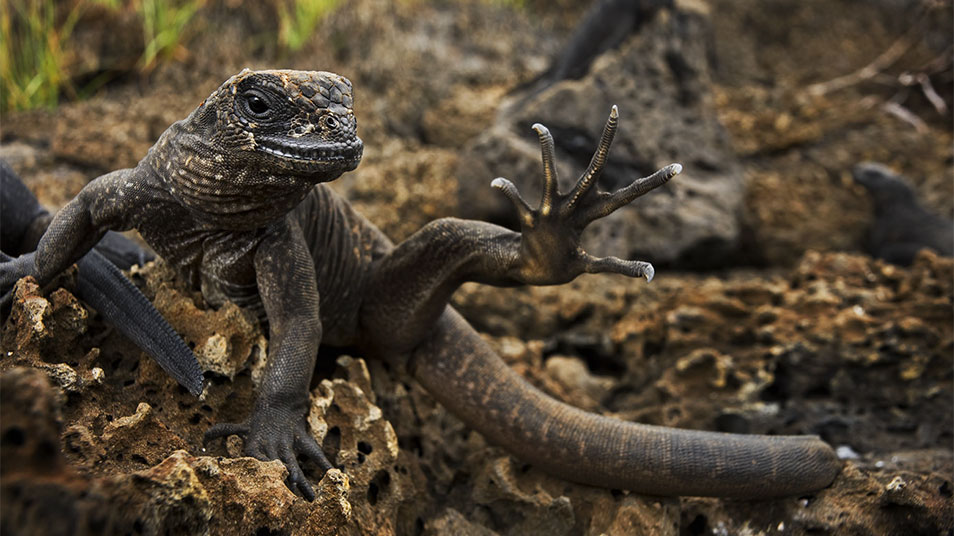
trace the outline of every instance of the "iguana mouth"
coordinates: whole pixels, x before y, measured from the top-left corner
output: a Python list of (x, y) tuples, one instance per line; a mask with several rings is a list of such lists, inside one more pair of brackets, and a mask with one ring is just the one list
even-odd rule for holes
[(360, 161), (363, 151), (363, 145), (360, 139), (356, 138), (344, 143), (291, 143), (284, 139), (266, 138), (259, 138), (257, 145), (262, 151), (274, 156), (299, 162), (310, 163), (325, 163), (329, 162), (356, 163)]

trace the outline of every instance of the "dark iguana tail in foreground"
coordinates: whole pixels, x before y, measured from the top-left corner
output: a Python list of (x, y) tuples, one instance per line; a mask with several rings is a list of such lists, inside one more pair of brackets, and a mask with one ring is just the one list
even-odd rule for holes
[(202, 391), (202, 369), (192, 351), (143, 294), (121, 272), (118, 268), (94, 248), (78, 261), (77, 295), (89, 304), (122, 333), (150, 355), (164, 370), (192, 394), (198, 397)]
[(593, 414), (555, 400), (529, 384), (498, 357), (455, 311), (448, 310), (439, 322), (433, 337), (415, 352), (409, 365), (414, 377), (444, 406), (491, 441), (528, 463), (567, 480), (595, 486), (629, 490), (652, 495), (674, 495), (761, 498), (779, 497), (818, 490), (831, 483), (841, 466), (832, 448), (815, 436), (759, 436), (685, 430), (639, 424)]

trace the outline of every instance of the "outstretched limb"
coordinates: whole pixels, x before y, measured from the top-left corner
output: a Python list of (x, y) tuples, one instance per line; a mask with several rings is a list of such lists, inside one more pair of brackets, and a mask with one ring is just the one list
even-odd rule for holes
[(614, 192), (602, 192), (595, 186), (604, 167), (618, 126), (618, 109), (613, 106), (596, 151), (589, 165), (570, 192), (559, 193), (557, 174), (553, 159), (554, 141), (547, 128), (539, 123), (533, 125), (541, 144), (544, 175), (544, 189), (539, 209), (531, 209), (511, 181), (499, 177), (490, 184), (509, 198), (517, 211), (521, 225), (521, 245), (517, 261), (512, 268), (514, 278), (528, 284), (545, 285), (566, 283), (582, 273), (612, 272), (634, 277), (644, 277), (651, 282), (655, 271), (648, 262), (607, 257), (599, 258), (586, 253), (580, 245), (580, 235), (591, 222), (608, 215), (668, 181), (682, 170), (681, 164), (671, 164)]
[(13, 287), (17, 280), (28, 275), (34, 276), (41, 285), (46, 283), (76, 262), (92, 249), (109, 230), (125, 230), (131, 227), (124, 207), (116, 194), (129, 181), (134, 180), (135, 170), (126, 169), (117, 171), (100, 177), (91, 182), (52, 219), (38, 243), (35, 253), (29, 253), (0, 264), (0, 306), (8, 306), (11, 299)]
[(605, 165), (618, 124), (618, 110), (613, 106), (597, 148), (589, 165), (570, 192), (560, 193), (553, 155), (554, 140), (544, 125), (533, 125), (541, 144), (544, 183), (541, 203), (535, 210), (526, 202), (512, 182), (503, 178), (494, 179), (491, 184), (511, 200), (518, 214), (521, 229), (519, 233), (485, 222), (447, 218), (434, 221), (424, 227), (375, 264), (362, 307), (361, 322), (375, 337), (375, 349), (386, 352), (402, 352), (414, 348), (441, 314), (451, 295), (463, 282), (472, 281), (500, 286), (564, 284), (584, 273), (609, 272), (652, 280), (655, 270), (648, 262), (590, 255), (581, 247), (581, 234), (590, 223), (611, 213), (665, 183), (682, 170), (681, 164), (671, 164), (614, 192), (603, 192), (595, 185)]
[(468, 425), (519, 458), (557, 476), (589, 485), (632, 490), (650, 495), (689, 495), (764, 498), (814, 491), (830, 484), (841, 467), (833, 450), (817, 437), (753, 436), (683, 430), (633, 423), (589, 413), (551, 398), (514, 372), (452, 308), (446, 306), (446, 299), (461, 281), (469, 280), (500, 284), (558, 284), (585, 272), (609, 272), (652, 279), (652, 266), (645, 262), (591, 256), (580, 248), (580, 235), (587, 224), (610, 213), (669, 180), (682, 169), (676, 163), (610, 194), (594, 187), (605, 162), (618, 122), (614, 107), (590, 165), (569, 193), (560, 193), (552, 157), (553, 141), (545, 127), (535, 125), (543, 150), (544, 186), (540, 206), (533, 210), (509, 181), (497, 178), (492, 184), (511, 199), (521, 219), (521, 234), (484, 223), (444, 219), (427, 226), (379, 262), (361, 321), (380, 343), (376, 349), (387, 357), (389, 352), (408, 352), (407, 369), (433, 397)]

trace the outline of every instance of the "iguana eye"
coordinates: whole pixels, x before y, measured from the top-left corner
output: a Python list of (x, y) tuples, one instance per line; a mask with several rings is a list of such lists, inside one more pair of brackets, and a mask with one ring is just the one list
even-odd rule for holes
[(251, 96), (249, 99), (249, 107), (251, 111), (257, 114), (262, 114), (268, 111), (268, 106), (263, 99), (256, 96)]
[(323, 120), (324, 126), (330, 130), (336, 129), (339, 125), (339, 121), (334, 117), (330, 115), (326, 115)]
[(262, 96), (255, 92), (246, 93), (244, 100), (245, 108), (250, 115), (260, 118), (264, 118), (268, 116), (271, 109), (269, 102)]

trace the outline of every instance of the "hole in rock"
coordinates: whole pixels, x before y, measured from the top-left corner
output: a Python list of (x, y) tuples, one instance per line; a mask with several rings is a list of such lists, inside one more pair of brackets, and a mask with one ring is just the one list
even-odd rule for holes
[(386, 470), (380, 470), (374, 477), (369, 484), (367, 498), (368, 496), (368, 501), (373, 507), (377, 502), (380, 495), (386, 491), (390, 483), (391, 478), (389, 472)]
[(48, 460), (54, 457), (58, 451), (58, 446), (50, 441), (41, 441), (37, 446), (36, 450), (34, 453), (34, 457), (41, 460)]
[(0, 440), (3, 446), (9, 446), (18, 447), (23, 445), (26, 440), (24, 432), (20, 427), (12, 427), (5, 432)]
[(336, 426), (329, 429), (325, 436), (324, 440), (322, 442), (322, 450), (331, 461), (335, 459), (340, 449), (341, 433), (339, 428)]
[(708, 525), (706, 516), (699, 514), (691, 521), (687, 527), (687, 534), (694, 536), (700, 536), (708, 533)]

